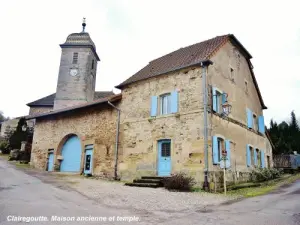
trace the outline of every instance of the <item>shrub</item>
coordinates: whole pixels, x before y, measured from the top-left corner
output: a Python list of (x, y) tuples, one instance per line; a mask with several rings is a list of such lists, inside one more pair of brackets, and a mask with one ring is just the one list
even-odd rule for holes
[(9, 154), (9, 142), (5, 140), (1, 140), (3, 141), (0, 141), (0, 149), (3, 154)]
[(261, 182), (270, 180), (275, 179), (279, 177), (283, 174), (283, 172), (282, 170), (278, 170), (273, 168), (267, 169), (269, 168), (257, 168), (259, 169), (252, 170), (251, 175), (251, 180), (255, 182)]
[(194, 184), (195, 186), (195, 182), (194, 178), (190, 177), (183, 173), (179, 173), (172, 176), (173, 177), (165, 178), (163, 181), (164, 187), (169, 190), (186, 191), (191, 191), (193, 186)]

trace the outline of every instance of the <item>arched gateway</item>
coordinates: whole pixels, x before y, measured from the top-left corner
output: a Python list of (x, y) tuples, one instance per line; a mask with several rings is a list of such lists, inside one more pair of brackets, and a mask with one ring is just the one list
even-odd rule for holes
[(80, 139), (76, 136), (70, 136), (65, 142), (62, 148), (61, 152), (63, 159), (61, 162), (60, 169), (61, 172), (78, 172), (80, 171), (81, 159), (81, 153), (82, 155)]

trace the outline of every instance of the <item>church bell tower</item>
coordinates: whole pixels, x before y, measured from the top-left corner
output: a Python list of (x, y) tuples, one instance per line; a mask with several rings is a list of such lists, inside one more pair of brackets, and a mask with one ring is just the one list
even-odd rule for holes
[(85, 32), (86, 23), (84, 17), (82, 25), (82, 32), (78, 33), (73, 33), (68, 36), (65, 43), (60, 45), (62, 50), (57, 84), (56, 95), (54, 102), (54, 110), (56, 110), (68, 107), (93, 101), (94, 99), (96, 76), (97, 64), (100, 60), (96, 51), (96, 47), (94, 43), (87, 32)]

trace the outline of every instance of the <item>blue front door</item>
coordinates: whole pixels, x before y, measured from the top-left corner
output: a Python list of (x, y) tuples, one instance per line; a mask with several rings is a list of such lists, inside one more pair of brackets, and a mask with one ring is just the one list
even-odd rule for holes
[(84, 170), (84, 174), (92, 174), (93, 159), (92, 155), (93, 157), (93, 145), (89, 145), (85, 147), (85, 153)]
[(62, 151), (62, 155), (63, 159), (61, 163), (60, 170), (62, 172), (78, 172), (80, 171), (81, 155), (81, 146), (79, 138), (76, 136), (72, 136), (67, 140), (63, 146)]
[(170, 176), (171, 172), (171, 141), (169, 140), (163, 140), (158, 142), (158, 176)]
[(52, 151), (50, 154), (49, 152), (48, 158), (48, 162), (47, 171), (53, 171), (54, 157), (54, 155)]

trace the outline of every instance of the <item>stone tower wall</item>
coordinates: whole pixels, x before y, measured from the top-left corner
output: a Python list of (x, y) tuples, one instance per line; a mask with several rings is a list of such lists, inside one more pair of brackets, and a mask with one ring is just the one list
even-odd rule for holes
[[(97, 65), (97, 61), (93, 52), (89, 47), (83, 48), (73, 47), (75, 48), (62, 48), (61, 60), (59, 70), (59, 74), (57, 83), (56, 96), (54, 103), (54, 110), (69, 107), (75, 105), (93, 101), (95, 89), (96, 71)], [(78, 53), (78, 60), (77, 64), (73, 64), (73, 55), (74, 51)], [(75, 77), (70, 75), (70, 69), (78, 69), (78, 73)], [(92, 62), (94, 59), (94, 67), (92, 70)]]

